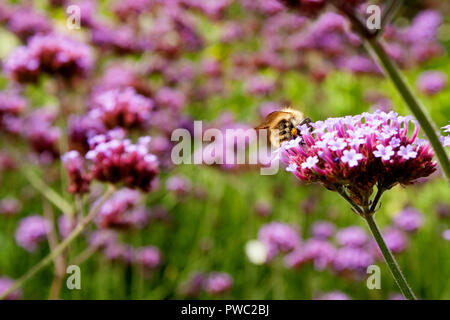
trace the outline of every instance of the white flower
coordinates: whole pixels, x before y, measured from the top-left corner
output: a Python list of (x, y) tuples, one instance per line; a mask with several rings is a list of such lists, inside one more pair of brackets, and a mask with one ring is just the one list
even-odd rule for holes
[(358, 161), (362, 159), (363, 159), (363, 155), (359, 153), (358, 153), (353, 149), (349, 150), (344, 150), (343, 152), (343, 156), (341, 157), (341, 161), (345, 163), (348, 163), (349, 167), (353, 167), (358, 165)]
[(294, 163), (290, 163), (288, 167), (287, 166), (286, 171), (291, 172), (295, 172), (297, 170), (298, 166), (297, 164), (293, 162)]
[(444, 129), (444, 132), (450, 133), (450, 125), (448, 125), (441, 128)]
[(312, 156), (308, 157), (304, 163), (303, 162), (301, 166), (304, 170), (306, 168), (310, 169), (314, 167), (319, 161), (318, 157), (317, 156), (311, 157)]
[(258, 240), (251, 240), (247, 242), (245, 246), (245, 250), (247, 257), (251, 263), (259, 265), (264, 264), (267, 260), (268, 250), (265, 244)]
[(391, 139), (389, 143), (389, 144), (392, 148), (396, 148), (396, 147), (400, 146), (400, 144), (401, 140), (397, 138), (396, 139), (395, 137)]
[(404, 158), (403, 159), (407, 160), (411, 158), (416, 158), (417, 154), (417, 152), (413, 150), (413, 149), (412, 145), (408, 145), (405, 147), (406, 146), (401, 146), (399, 151), (396, 153), (400, 156)]
[(354, 138), (349, 141), (349, 146), (353, 148), (357, 148), (361, 145), (365, 143), (365, 140), (361, 138)]
[(334, 151), (342, 150), (347, 147), (347, 144), (344, 139), (340, 138), (339, 138), (335, 140), (330, 140), (328, 141), (328, 145), (329, 145), (331, 150)]
[(386, 161), (390, 159), (395, 153), (393, 150), (394, 149), (390, 146), (378, 145), (377, 148), (379, 150), (373, 151), (374, 156), (377, 157), (381, 158)]

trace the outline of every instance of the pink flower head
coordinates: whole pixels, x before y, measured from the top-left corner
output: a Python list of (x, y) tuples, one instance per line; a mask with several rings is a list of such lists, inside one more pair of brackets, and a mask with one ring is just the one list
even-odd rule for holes
[(22, 40), (25, 41), (34, 35), (39, 34), (46, 34), (51, 32), (52, 28), (50, 20), (45, 16), (34, 10), (30, 8), (25, 7), (15, 11), (13, 14), (12, 14), (8, 23), (8, 28)]
[(315, 300), (351, 300), (351, 298), (346, 294), (340, 291), (336, 290), (326, 293), (324, 293), (316, 297)]
[(221, 294), (231, 289), (231, 288), (233, 284), (233, 280), (229, 274), (228, 273), (220, 272), (211, 272), (206, 279), (204, 284), (206, 292), (211, 295), (216, 295)]
[(37, 250), (40, 243), (45, 240), (47, 235), (50, 231), (51, 226), (49, 222), (41, 216), (37, 215), (32, 215), (21, 220), (18, 228), (15, 235), (16, 240), (17, 244), (25, 249), (30, 252), (33, 252)]
[(368, 237), (365, 231), (361, 228), (357, 226), (352, 226), (340, 230), (336, 235), (336, 239), (339, 245), (346, 247), (361, 247), (368, 241)]
[(10, 216), (15, 215), (20, 212), (20, 211), (22, 207), (21, 203), (15, 198), (10, 197), (8, 198), (3, 198), (0, 202), (0, 215)]
[[(386, 190), (399, 183), (404, 185), (414, 183), (417, 179), (428, 176), (436, 170), (436, 164), (433, 160), (434, 154), (428, 142), (416, 138), (419, 130), (417, 123), (408, 117), (403, 117), (394, 112), (387, 113), (378, 111), (377, 112), (339, 118), (330, 118), (324, 121), (319, 121), (311, 124), (314, 130), (299, 130), (301, 137), (283, 144), (280, 150), (282, 159), (288, 166), (287, 171), (293, 172), (300, 180), (310, 183), (320, 182), (327, 188), (334, 191), (343, 186), (349, 189), (353, 198), (359, 203), (366, 192), (371, 190), (377, 183)], [(411, 122), (413, 126), (412, 135), (407, 135)]]
[(78, 77), (84, 77), (89, 73), (93, 65), (93, 59), (91, 53), (90, 47), (83, 43), (75, 41), (59, 35), (50, 34), (48, 35), (36, 35), (29, 40), (27, 46), (22, 46), (15, 49), (6, 60), (4, 67), (7, 72), (18, 82), (35, 82), (42, 73), (47, 73), (51, 75), (62, 76), (64, 79), (71, 80)]
[(317, 221), (312, 225), (311, 230), (311, 231), (313, 238), (325, 240), (332, 236), (335, 232), (336, 231), (336, 227), (333, 223), (325, 221)]
[(131, 129), (144, 129), (148, 127), (151, 116), (151, 112), (154, 105), (152, 100), (137, 93), (134, 88), (129, 87), (122, 89), (114, 89), (101, 93), (94, 97), (90, 107), (90, 111), (89, 114), (92, 118), (100, 120), (107, 128), (111, 129), (117, 127), (121, 127)]
[(130, 188), (137, 188), (147, 192), (155, 188), (157, 183), (158, 168), (159, 164), (157, 157), (149, 152), (150, 137), (140, 137), (137, 143), (133, 144), (130, 139), (124, 139), (122, 131), (113, 130), (104, 135), (98, 135), (90, 139), (91, 150), (87, 153), (85, 157), (92, 162), (90, 169), (94, 178), (102, 182), (117, 183), (121, 183)]
[(444, 73), (436, 71), (428, 71), (422, 73), (417, 80), (416, 84), (418, 89), (425, 94), (430, 95), (434, 95), (442, 91), (447, 85), (447, 77)]
[(102, 205), (97, 216), (96, 221), (97, 225), (101, 228), (122, 228), (130, 226), (132, 223), (132, 217), (131, 210), (137, 206), (141, 199), (141, 197), (138, 191), (124, 188), (118, 191), (108, 200)]
[(149, 246), (145, 247), (139, 248), (135, 251), (135, 258), (134, 256), (135, 261), (137, 264), (142, 266), (147, 269), (154, 269), (160, 265), (162, 260), (161, 254), (158, 248), (157, 248), (153, 246)]
[[(14, 283), (15, 282), (11, 279), (6, 277), (0, 277), (0, 295), (11, 287)], [(22, 293), (20, 289), (17, 289), (5, 298), (7, 300), (17, 300), (21, 299), (22, 295)]]
[(262, 226), (258, 233), (258, 239), (262, 242), (267, 246), (268, 250), (267, 260), (269, 261), (273, 259), (279, 252), (289, 252), (293, 250), (298, 247), (301, 241), (297, 230), (291, 226), (287, 224), (277, 222), (273, 222)]
[(306, 263), (313, 262), (315, 269), (320, 271), (323, 270), (333, 262), (336, 254), (336, 249), (332, 243), (326, 240), (316, 239), (309, 239), (304, 245), (296, 249), (290, 253), (285, 257), (285, 265), (289, 268), (298, 268)]
[(78, 193), (80, 194), (88, 192), (91, 180), (91, 174), (87, 173), (84, 167), (84, 158), (76, 151), (72, 150), (64, 154), (61, 159), (66, 170), (68, 175), (69, 181), (68, 193)]
[(414, 232), (418, 230), (423, 224), (424, 223), (424, 219), (423, 214), (419, 212), (419, 211), (412, 207), (408, 207), (404, 209), (395, 217), (394, 222), (397, 227), (407, 232)]
[(372, 255), (363, 248), (353, 247), (344, 247), (338, 250), (337, 250), (335, 258), (333, 262), (333, 268), (335, 271), (340, 273), (345, 272), (354, 272), (358, 274), (365, 274), (367, 267), (373, 263), (374, 259)]

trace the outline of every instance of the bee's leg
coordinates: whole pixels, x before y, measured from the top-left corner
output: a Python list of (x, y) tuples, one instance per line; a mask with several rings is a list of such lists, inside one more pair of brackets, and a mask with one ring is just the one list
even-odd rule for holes
[(306, 124), (310, 130), (311, 132), (314, 128), (311, 125), (310, 123), (314, 122), (309, 118), (306, 118), (302, 120), (299, 125), (301, 126), (302, 125)]

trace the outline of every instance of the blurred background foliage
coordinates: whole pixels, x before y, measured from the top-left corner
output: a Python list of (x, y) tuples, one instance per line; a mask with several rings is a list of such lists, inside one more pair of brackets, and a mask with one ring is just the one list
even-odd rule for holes
[[(95, 255), (82, 264), (82, 290), (69, 290), (63, 285), (61, 298), (68, 299), (172, 299), (185, 297), (180, 291), (182, 284), (196, 271), (208, 272), (215, 270), (229, 273), (233, 278), (233, 290), (218, 298), (255, 299), (310, 299), (322, 292), (340, 290), (354, 299), (384, 299), (399, 291), (383, 262), (379, 262), (382, 272), (381, 290), (368, 290), (364, 280), (358, 281), (338, 277), (328, 271), (317, 271), (311, 264), (295, 271), (285, 268), (281, 257), (265, 265), (258, 266), (248, 262), (244, 249), (247, 242), (257, 237), (258, 230), (262, 225), (271, 221), (278, 221), (298, 226), (303, 238), (308, 238), (311, 224), (318, 220), (332, 221), (339, 228), (356, 225), (366, 228), (362, 219), (358, 218), (338, 195), (315, 185), (300, 185), (292, 175), (282, 170), (275, 176), (261, 176), (258, 171), (225, 171), (214, 167), (191, 165), (182, 165), (161, 176), (162, 186), (171, 175), (183, 175), (193, 183), (192, 192), (180, 198), (162, 188), (146, 196), (145, 201), (149, 206), (160, 205), (169, 211), (171, 219), (166, 222), (151, 224), (143, 230), (130, 231), (121, 235), (122, 240), (134, 246), (155, 245), (162, 251), (163, 264), (150, 274), (143, 276), (135, 267), (109, 261), (102, 254)], [(351, 74), (347, 72), (332, 71), (320, 85), (312, 82), (309, 76), (295, 71), (278, 74), (272, 70), (264, 70), (260, 73), (280, 82), (282, 88), (269, 95), (253, 96), (244, 91), (245, 81), (234, 80), (225, 84), (229, 89), (228, 94), (212, 96), (203, 101), (188, 104), (186, 112), (195, 120), (213, 121), (225, 111), (233, 112), (236, 120), (254, 126), (260, 121), (259, 108), (264, 101), (287, 101), (314, 120), (360, 113), (369, 110), (371, 106), (364, 98), (368, 89), (380, 92), (391, 99), (395, 110), (405, 116), (410, 112), (391, 83), (378, 77)], [(426, 222), (412, 238), (408, 249), (398, 256), (398, 261), (417, 296), (423, 299), (450, 299), (450, 242), (442, 239), (442, 232), (450, 226), (449, 220), (440, 219), (436, 212), (438, 203), (450, 206), (448, 186), (440, 176), (434, 176), (430, 181), (406, 188), (398, 186), (385, 194), (377, 218), (382, 227), (390, 223), (395, 215), (406, 206), (412, 206), (424, 214)], [(0, 275), (18, 278), (50, 251), (47, 244), (31, 255), (15, 243), (14, 234), (20, 219), (32, 213), (40, 213), (43, 209), (43, 199), (17, 171), (1, 173), (0, 198), (17, 197), (22, 204), (22, 210), (17, 216), (9, 218), (0, 217)], [(230, 62), (230, 54), (236, 50), (258, 50), (258, 39), (248, 43), (224, 44), (219, 42), (217, 24), (199, 16), (197, 29), (209, 40), (202, 51), (184, 57), (198, 63), (207, 57), (215, 57), (226, 67)], [(405, 73), (412, 86), (420, 73), (426, 70), (438, 70), (450, 77), (450, 10), (442, 6), (444, 23), (440, 30), (440, 39), (446, 49), (444, 55)], [(437, 124), (441, 127), (447, 124), (450, 117), (450, 90), (447, 88), (439, 94), (430, 97), (420, 94), (420, 98)], [(22, 289), (25, 299), (42, 299), (48, 296), (54, 268), (48, 267)], [(57, 103), (56, 98), (45, 90), (46, 78), (37, 84), (26, 88), (26, 95), (33, 107)], [(49, 8), (45, 0), (34, 1), (33, 5), (45, 11), (61, 29), (65, 29), (65, 15), (62, 8)], [(9, 31), (0, 27), (0, 58), (6, 57), (19, 42)], [(268, 216), (262, 217), (255, 213), (255, 204), (259, 201), (268, 201), (272, 209)], [(144, 55), (99, 58), (99, 64), (119, 60), (140, 61)], [(52, 187), (63, 193), (66, 199), (71, 200), (64, 179), (53, 183)], [(71, 256), (76, 256), (86, 245), (86, 239), (80, 238), (71, 247)], [(100, 13), (110, 17), (109, 1), (101, 1)], [(411, 17), (417, 11), (409, 0), (403, 12)], [(232, 6), (231, 11), (235, 18), (246, 17), (239, 6)], [(1, 139), (0, 147), (11, 147), (14, 141)], [(0, 87), (5, 88), (9, 80), (2, 76)], [(203, 292), (198, 298), (212, 298)], [(203, 197), (194, 194), (194, 190), (204, 193)], [(159, 79), (147, 79), (150, 83)]]

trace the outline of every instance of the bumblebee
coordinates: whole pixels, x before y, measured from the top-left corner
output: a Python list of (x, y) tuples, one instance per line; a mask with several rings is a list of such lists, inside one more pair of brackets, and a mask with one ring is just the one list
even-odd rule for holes
[(269, 131), (269, 140), (272, 145), (279, 148), (284, 141), (288, 141), (295, 138), (299, 135), (297, 127), (301, 125), (310, 123), (313, 120), (304, 117), (303, 113), (290, 107), (284, 108), (279, 111), (275, 111), (267, 115), (263, 123), (256, 127), (257, 130), (261, 129), (265, 129)]

